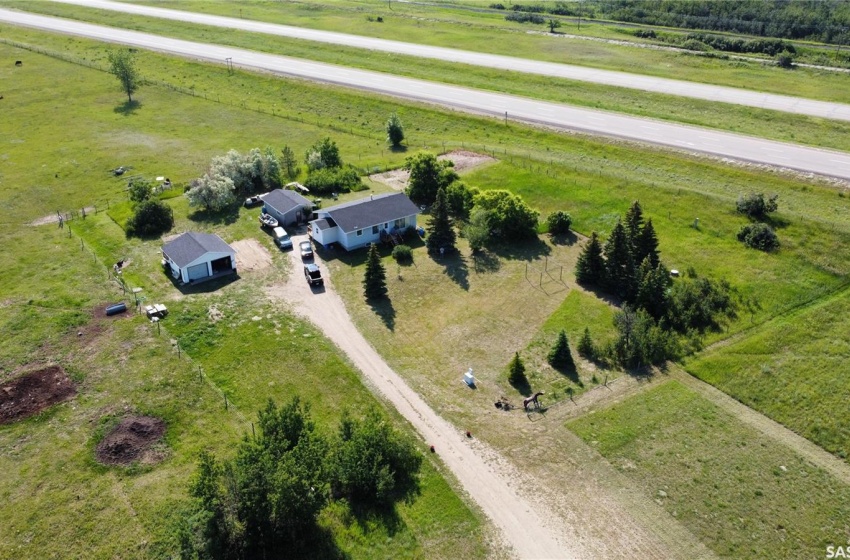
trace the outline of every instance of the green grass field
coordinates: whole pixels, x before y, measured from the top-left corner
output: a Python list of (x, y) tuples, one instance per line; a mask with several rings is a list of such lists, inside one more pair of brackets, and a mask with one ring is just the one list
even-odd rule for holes
[(568, 423), (567, 427), (596, 449), (614, 466), (637, 484), (647, 498), (653, 499), (722, 558), (815, 558), (824, 556), (827, 544), (845, 543), (850, 505), (850, 489), (780, 445), (749, 428), (675, 381), (668, 381), (624, 402)]
[(689, 372), (719, 388), (751, 407), (763, 412), (819, 445), (845, 459), (850, 458), (850, 431), (843, 412), (850, 397), (850, 385), (846, 382), (850, 371), (850, 339), (847, 332), (850, 327), (850, 292), (846, 289), (797, 312), (779, 317), (746, 333), (747, 337), (710, 349), (685, 363)]
[[(271, 142), (277, 129), (253, 112), (206, 103), (211, 112), (204, 116), (197, 99), (163, 90), (157, 102), (143, 100), (136, 112), (122, 113), (112, 84), (101, 73), (28, 53), (26, 61), (36, 72), (15, 75), (14, 86), (4, 92), (12, 118), (2, 121), (4, 171), (0, 185), (0, 203), (6, 212), (0, 238), (4, 253), (12, 256), (0, 272), (0, 337), (0, 381), (43, 364), (62, 364), (77, 384), (78, 396), (28, 420), (0, 427), (0, 467), (7, 473), (0, 485), (5, 506), (0, 513), (0, 558), (166, 558), (175, 550), (170, 525), (187, 497), (187, 484), (201, 448), (227, 458), (268, 397), (283, 401), (297, 392), (310, 402), (322, 430), (332, 431), (343, 408), (355, 413), (380, 405), (334, 348), (311, 327), (261, 297), (262, 282), (277, 282), (288, 273), (278, 252), (266, 273), (244, 277), (215, 291), (182, 297), (159, 269), (158, 241), (128, 240), (112, 216), (122, 219), (123, 179), (115, 179), (107, 170), (123, 163), (145, 177), (163, 174), (186, 177), (230, 143), (237, 146), (240, 131), (252, 129)], [(461, 501), (435, 465), (426, 460), (422, 474), (422, 494), (411, 503), (398, 505), (396, 519), (363, 519), (338, 503), (323, 513), (320, 523), (333, 531), (335, 548), (352, 558), (393, 557), (452, 557), (459, 553), (476, 558), (489, 556), (483, 521)], [(93, 447), (107, 425), (128, 412), (163, 417), (167, 425), (162, 464), (124, 468), (105, 468), (94, 461)], [(130, 259), (123, 276), (130, 286), (141, 286), (148, 302), (166, 302), (172, 312), (160, 332), (139, 315), (107, 321), (95, 308), (110, 302), (132, 300), (106, 272), (118, 258)], [(253, 236), (271, 249), (271, 241), (256, 228), (256, 211), (222, 220), (193, 216), (183, 197), (171, 199), (180, 228), (220, 232), (228, 241)], [(95, 200), (100, 208), (66, 223), (31, 226), (26, 223), (54, 212), (91, 205)], [(307, 124), (289, 129), (289, 142), (313, 142), (323, 131)], [(203, 121), (232, 124), (230, 136), (198, 133)], [(209, 322), (211, 307), (223, 315), (220, 323)], [(5, 56), (21, 58), (21, 54), (2, 47)], [(76, 135), (57, 136), (59, 130), (74, 130)], [(47, 86), (49, 79), (70, 89)]]
[[(302, 58), (537, 98), (600, 109), (727, 130), (779, 140), (847, 150), (847, 123), (644, 92), (436, 61), (235, 31), (222, 34), (220, 29), (46, 2), (25, 4), (32, 11), (198, 41), (208, 41)], [(294, 5), (275, 4), (275, 12), (249, 4), (244, 7), (245, 17), (352, 32), (351, 25), (368, 26), (368, 33), (406, 41), (432, 43), (477, 51), (495, 50), (501, 54), (592, 66), (749, 88), (755, 82), (761, 90), (835, 101), (850, 101), (846, 96), (848, 79), (844, 74), (800, 69), (790, 72), (753, 63), (703, 59), (687, 55), (548, 37), (544, 35), (511, 34), (508, 42), (498, 37), (505, 32), (488, 28), (475, 33), (466, 26), (453, 26), (445, 33), (434, 28), (435, 22), (402, 19), (396, 32), (387, 34), (380, 31), (396, 25), (352, 21), (350, 12), (309, 11), (309, 16), (292, 16), (288, 11)], [(236, 15), (236, 4), (212, 3), (196, 9)], [(317, 12), (322, 15), (323, 24), (314, 23)], [(723, 82), (730, 76), (737, 76), (729, 83)], [(21, 2), (6, 3), (21, 8)], [(624, 58), (624, 50), (634, 51)], [(206, 92), (198, 85), (199, 94)]]
[[(182, 184), (201, 174), (213, 155), (260, 146), (291, 146), (299, 156), (313, 142), (329, 134), (339, 145), (344, 159), (362, 167), (396, 166), (418, 148), (486, 150), (502, 161), (464, 174), (471, 187), (513, 189), (544, 215), (561, 208), (572, 214), (577, 232), (608, 231), (632, 201), (639, 198), (659, 233), (663, 258), (669, 265), (728, 280), (746, 297), (757, 296), (762, 309), (741, 316), (708, 342), (750, 329), (773, 329), (772, 317), (785, 312), (792, 344), (842, 357), (839, 344), (814, 341), (797, 321), (808, 306), (846, 286), (850, 200), (831, 184), (578, 136), (557, 134), (326, 87), (210, 67), (141, 52), (142, 69), (152, 80), (206, 93), (193, 96), (161, 85), (145, 85), (137, 95), (138, 105), (128, 107), (113, 78), (99, 71), (0, 43), (4, 59), (25, 59), (25, 66), (0, 68), (7, 119), (1, 121), (0, 205), (5, 211), (0, 243), (13, 258), (0, 272), (0, 335), (11, 342), (0, 349), (0, 371), (4, 377), (33, 360), (61, 362), (81, 384), (81, 395), (42, 417), (0, 429), (0, 465), (15, 474), (0, 482), (0, 494), (16, 507), (2, 509), (0, 557), (45, 556), (157, 556), (166, 551), (169, 535), (159, 519), (185, 498), (185, 481), (202, 446), (224, 455), (247, 429), (257, 409), (269, 395), (282, 400), (296, 391), (310, 396), (316, 417), (332, 423), (344, 406), (360, 410), (374, 402), (344, 360), (310, 327), (265, 298), (262, 287), (282, 281), (288, 273), (284, 258), (258, 230), (255, 210), (216, 215), (192, 212), (183, 196), (169, 199), (177, 221), (175, 231), (213, 231), (229, 242), (252, 237), (272, 252), (272, 266), (214, 290), (181, 298), (159, 268), (158, 241), (127, 240), (118, 223), (126, 216), (124, 178), (114, 178), (108, 170), (122, 164), (148, 179), (163, 174)], [(331, 278), (359, 327), (376, 348), (438, 412), (502, 450), (514, 450), (513, 433), (480, 412), (501, 395), (520, 398), (507, 384), (505, 366), (516, 350), (529, 357), (532, 380), (560, 394), (592, 388), (594, 369), (580, 362), (580, 385), (544, 369), (542, 358), (560, 328), (567, 329), (573, 349), (586, 325), (600, 341), (611, 335), (611, 306), (575, 288), (571, 271), (580, 245), (553, 245), (544, 239), (527, 245), (502, 247), (474, 260), (461, 240), (461, 253), (436, 261), (414, 242), (414, 266), (398, 267), (385, 255), (392, 304), (372, 308), (362, 300), (362, 252), (330, 260)], [(429, 465), (424, 474), (426, 491), (414, 504), (398, 508), (403, 524), (391, 536), (385, 528), (354, 526), (345, 510), (328, 510), (321, 522), (333, 528), (337, 546), (354, 557), (391, 556), (488, 556), (487, 528), (453, 493), (450, 485)], [(765, 521), (743, 527), (756, 536), (750, 546), (728, 519), (718, 530), (707, 527), (720, 506), (687, 502), (703, 516), (688, 526), (721, 554), (748, 556), (785, 535), (789, 554), (823, 544), (831, 515), (821, 499), (832, 486), (807, 469), (812, 486), (793, 484), (821, 505), (804, 510), (803, 529), (777, 534)], [(90, 455), (93, 438), (104, 418), (113, 418), (126, 407), (166, 417), (168, 459), (158, 466), (127, 471), (96, 467)], [(143, 319), (115, 321), (82, 350), (75, 332), (91, 327), (93, 306), (122, 297), (119, 287), (107, 279), (108, 265), (123, 257), (131, 259), (124, 278), (151, 300), (163, 299), (172, 311), (159, 337)], [(744, 220), (733, 211), (737, 195), (755, 189), (780, 193), (779, 233), (783, 249), (770, 256), (743, 249), (732, 236)], [(105, 46), (85, 40), (15, 30), (9, 35), (78, 57), (102, 62)], [(712, 426), (754, 449), (753, 464), (796, 464), (750, 432), (717, 420)], [(411, 148), (406, 154), (385, 150), (383, 123), (392, 111), (402, 115)], [(97, 212), (70, 222), (72, 237), (54, 225), (31, 227), (28, 222), (54, 213), (93, 206)], [(750, 511), (775, 489), (741, 476), (736, 506)], [(541, 285), (534, 275), (547, 263), (564, 267), (564, 284), (550, 277)], [(793, 415), (792, 404), (781, 400), (776, 409), (755, 405), (780, 421)], [(460, 376), (472, 365), (481, 385), (473, 394), (461, 385)], [(801, 425), (788, 424), (806, 436), (819, 419), (800, 415)], [(764, 376), (764, 391), (780, 392), (786, 380)], [(679, 446), (684, 461), (696, 461), (702, 451)], [(767, 515), (795, 517), (771, 502)], [(846, 425), (846, 409), (834, 410), (835, 426)], [(51, 529), (62, 522), (65, 540), (52, 537)], [(817, 379), (813, 368), (799, 368), (801, 378)], [(175, 343), (195, 361), (177, 359)], [(634, 414), (656, 420), (640, 403)], [(222, 390), (234, 408), (224, 412)], [(209, 383), (197, 380), (198, 365)], [(102, 505), (103, 494), (118, 498)]]

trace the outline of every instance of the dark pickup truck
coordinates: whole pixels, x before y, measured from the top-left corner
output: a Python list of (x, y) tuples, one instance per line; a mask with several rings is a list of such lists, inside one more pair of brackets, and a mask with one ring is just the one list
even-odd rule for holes
[(311, 263), (304, 265), (304, 274), (308, 284), (313, 285), (323, 285), (323, 280), (320, 269), (316, 264)]

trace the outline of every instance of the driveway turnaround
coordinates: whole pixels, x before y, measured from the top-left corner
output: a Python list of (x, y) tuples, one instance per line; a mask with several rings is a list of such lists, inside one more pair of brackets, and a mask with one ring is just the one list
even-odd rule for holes
[(230, 47), (194, 42), (4, 9), (0, 9), (0, 21), (62, 33), (87, 37), (197, 59), (255, 69), (442, 105), (471, 113), (484, 114), (517, 121), (620, 138), (732, 159), (850, 180), (850, 154), (767, 140), (708, 129), (579, 108), (520, 97), (354, 69)]
[(850, 105), (713, 85), (556, 63), (418, 44), (248, 20), (103, 0), (53, 0), (60, 2), (100, 9), (118, 11), (140, 15), (327, 43), (344, 46), (514, 71), (685, 97), (760, 108), (830, 119), (850, 121)]
[[(329, 280), (322, 287), (310, 286), (298, 271), (303, 267), (299, 251), (293, 251), (289, 253), (293, 272), (285, 285), (267, 288), (269, 295), (293, 305), (294, 311), (313, 323), (346, 354), (361, 372), (366, 383), (396, 409), (420, 434), (427, 450), (433, 444), (435, 452), (468, 494), (499, 530), (505, 542), (520, 559), (552, 559), (589, 557), (578, 552), (576, 543), (569, 543), (563, 530), (566, 524), (544, 506), (518, 491), (516, 482), (495, 466), (495, 454), (480, 442), (466, 438), (463, 432), (442, 418), (392, 370), (356, 328)], [(328, 276), (328, 270), (317, 256), (314, 262), (320, 266), (323, 276)], [(293, 237), (294, 243), (309, 239), (304, 234)]]

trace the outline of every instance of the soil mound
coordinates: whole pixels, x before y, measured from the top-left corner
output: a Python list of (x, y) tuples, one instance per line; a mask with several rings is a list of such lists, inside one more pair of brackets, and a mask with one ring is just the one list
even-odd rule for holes
[(10, 423), (36, 414), (53, 405), (71, 398), (76, 394), (75, 386), (61, 366), (50, 366), (18, 377), (0, 386), (0, 424)]
[(97, 460), (103, 464), (118, 465), (127, 465), (138, 460), (145, 462), (155, 462), (154, 454), (147, 453), (154, 444), (160, 440), (165, 431), (165, 424), (163, 420), (154, 417), (138, 416), (125, 417), (97, 446), (96, 451)]

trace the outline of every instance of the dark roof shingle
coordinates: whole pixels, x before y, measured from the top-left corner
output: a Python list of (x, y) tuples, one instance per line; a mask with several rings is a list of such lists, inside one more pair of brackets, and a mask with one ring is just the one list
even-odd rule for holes
[(235, 254), (235, 251), (217, 235), (193, 232), (187, 232), (162, 246), (162, 252), (170, 258), (177, 266), (182, 268), (207, 253), (210, 252)]
[(419, 209), (404, 193), (391, 193), (345, 203), (325, 209), (329, 215), (344, 232), (348, 233), (361, 229), (389, 222), (419, 213)]
[(299, 206), (303, 206), (312, 207), (312, 202), (296, 192), (289, 190), (275, 189), (262, 197), (263, 203), (273, 208), (283, 214)]

